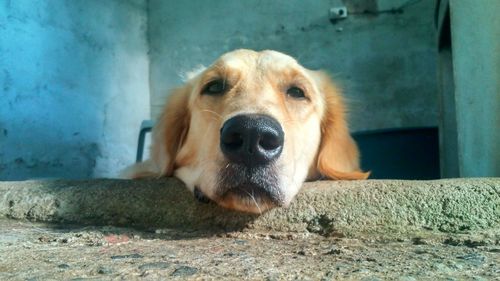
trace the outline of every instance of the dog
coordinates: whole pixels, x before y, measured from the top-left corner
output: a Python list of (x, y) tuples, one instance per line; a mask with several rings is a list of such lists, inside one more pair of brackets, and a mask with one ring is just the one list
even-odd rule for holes
[(289, 205), (305, 181), (322, 179), (343, 180), (355, 180), (366, 179), (370, 174), (360, 170), (358, 148), (350, 135), (346, 121), (346, 110), (340, 90), (325, 72), (308, 70), (291, 57), (280, 52), (268, 50), (259, 52), (241, 49), (224, 54), (212, 65), (170, 93), (162, 114), (153, 130), (150, 158), (127, 169), (125, 177), (132, 178), (174, 176), (182, 180), (199, 201), (212, 201), (225, 208), (252, 213), (261, 213), (274, 207)]

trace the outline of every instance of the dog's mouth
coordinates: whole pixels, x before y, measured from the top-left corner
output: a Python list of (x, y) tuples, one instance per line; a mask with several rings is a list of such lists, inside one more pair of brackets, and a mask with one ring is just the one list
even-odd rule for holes
[[(245, 212), (260, 213), (272, 208), (284, 205), (284, 195), (280, 186), (280, 182), (275, 165), (270, 165), (255, 167), (248, 167), (244, 165), (235, 163), (229, 163), (223, 166), (218, 175), (218, 184), (216, 187), (215, 197), (211, 200), (224, 207)], [(199, 189), (195, 188), (195, 197), (201, 202), (205, 202), (210, 201), (202, 193)]]
[(211, 197), (220, 205), (237, 210), (257, 213), (261, 213), (270, 208), (283, 205), (284, 198), (276, 164), (283, 150), (285, 139), (284, 131), (277, 119), (267, 114), (239, 113), (225, 121), (220, 130), (220, 148), (224, 158), (220, 166), (215, 186), (215, 194)]

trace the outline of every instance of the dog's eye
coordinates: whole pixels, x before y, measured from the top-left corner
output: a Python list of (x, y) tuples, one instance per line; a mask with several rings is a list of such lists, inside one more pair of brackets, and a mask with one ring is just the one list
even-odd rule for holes
[(213, 95), (219, 95), (224, 93), (226, 89), (226, 85), (227, 86), (224, 80), (220, 79), (219, 80), (215, 80), (211, 82), (208, 83), (203, 89), (202, 94)]
[(304, 99), (306, 98), (303, 90), (295, 86), (291, 86), (287, 91), (287, 95), (289, 95), (291, 97), (298, 99)]

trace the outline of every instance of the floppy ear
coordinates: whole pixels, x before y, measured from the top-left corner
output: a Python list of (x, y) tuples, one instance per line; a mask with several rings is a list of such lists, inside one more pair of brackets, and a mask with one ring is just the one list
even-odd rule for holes
[(157, 168), (158, 176), (173, 176), (175, 160), (177, 154), (185, 140), (189, 129), (190, 119), (190, 113), (188, 105), (190, 86), (186, 86), (179, 88), (173, 90), (170, 95), (159, 119), (153, 131), (153, 142), (151, 150), (151, 158)]
[(170, 95), (159, 119), (153, 130), (152, 145), (150, 151), (150, 159), (143, 162), (134, 164), (121, 172), (120, 177), (132, 179), (152, 177), (172, 176), (174, 169), (174, 163), (176, 156), (182, 145), (189, 129), (190, 115), (188, 107), (189, 89), (189, 85), (173, 90)]
[(344, 180), (350, 180), (365, 179), (369, 177), (369, 172), (362, 172), (359, 168), (359, 154), (357, 146), (349, 133), (346, 118), (345, 106), (340, 91), (326, 74), (322, 72), (317, 72), (317, 79), (319, 88), (323, 95), (324, 103), (324, 112), (321, 123), (321, 141), (317, 156), (317, 168), (321, 175), (331, 179)]

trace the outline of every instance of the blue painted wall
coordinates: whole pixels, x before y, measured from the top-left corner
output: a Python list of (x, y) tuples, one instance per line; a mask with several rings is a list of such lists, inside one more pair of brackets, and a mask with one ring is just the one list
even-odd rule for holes
[[(199, 65), (207, 65), (223, 53), (237, 48), (274, 49), (293, 55), (306, 67), (330, 71), (343, 86), (351, 109), (351, 129), (355, 131), (396, 127), (435, 126), (438, 122), (436, 68), (437, 43), (434, 22), (435, 0), (410, 1), (396, 0), (296, 0), (252, 1), (200, 0), (180, 1), (144, 0), (0, 0), (0, 180), (9, 180), (48, 177), (80, 178), (93, 177), (111, 177), (134, 160), (138, 127), (142, 119), (157, 118), (170, 88), (182, 83), (183, 75)], [(457, 0), (451, 2), (454, 73), (456, 84), (457, 157), (461, 176), (499, 175), (500, 91), (498, 1), (489, 0), (481, 5)], [(333, 25), (328, 19), (328, 9), (344, 3), (352, 14)], [(377, 15), (360, 14), (356, 7), (367, 5), (378, 10), (390, 9), (409, 2), (402, 13), (385, 13)]]
[(119, 170), (134, 160), (137, 131), (141, 120), (149, 118), (149, 100), (147, 44), (147, 2), (143, 0), (67, 0), (0, 0), (0, 180), (12, 180), (43, 177), (81, 178), (115, 176)]
[(453, 70), (455, 89), (456, 117), (457, 130), (458, 162), (459, 176), (464, 177), (485, 177), (500, 176), (500, 15), (500, 0), (484, 0), (479, 4), (473, 1), (451, 0), (450, 5), (452, 46), (453, 50)]
[(74, 178), (112, 176), (134, 159), (137, 131), (141, 120), (157, 117), (169, 89), (182, 83), (182, 75), (201, 64), (207, 65), (223, 53), (238, 48), (275, 49), (292, 55), (308, 68), (329, 70), (344, 87), (351, 109), (351, 127), (353, 131), (395, 127), (430, 126), (437, 124), (436, 65), (436, 45), (433, 17), (435, 1), (425, 0), (406, 7), (403, 13), (372, 16), (357, 14), (335, 24), (329, 23), (328, 9), (343, 2), (351, 6), (356, 2), (376, 3), (379, 10), (389, 9), (405, 2), (397, 0), (336, 1), (322, 0), (231, 1), (95, 0), (0, 0), (0, 180), (40, 177), (57, 177)]

